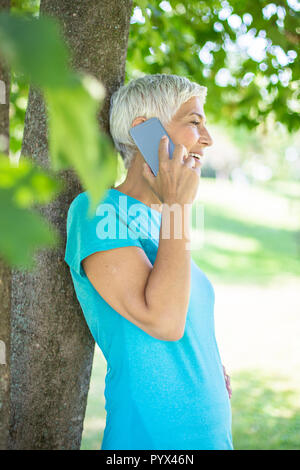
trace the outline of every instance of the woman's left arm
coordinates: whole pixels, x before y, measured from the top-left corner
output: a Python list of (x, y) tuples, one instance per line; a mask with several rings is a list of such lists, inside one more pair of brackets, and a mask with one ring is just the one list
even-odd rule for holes
[(228, 393), (230, 399), (232, 395), (232, 391), (230, 382), (230, 378), (228, 374), (227, 375), (226, 370), (224, 366), (223, 367), (224, 376), (225, 380), (226, 386)]

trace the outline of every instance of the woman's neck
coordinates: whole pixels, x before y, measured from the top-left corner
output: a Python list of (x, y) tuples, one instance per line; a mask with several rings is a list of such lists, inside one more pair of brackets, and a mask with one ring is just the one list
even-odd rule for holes
[(142, 175), (143, 165), (144, 161), (142, 157), (137, 157), (133, 161), (128, 171), (125, 179), (123, 183), (118, 186), (114, 188), (142, 202), (150, 207), (153, 205), (157, 205), (154, 209), (161, 213), (162, 208), (162, 203), (152, 190), (147, 182)]

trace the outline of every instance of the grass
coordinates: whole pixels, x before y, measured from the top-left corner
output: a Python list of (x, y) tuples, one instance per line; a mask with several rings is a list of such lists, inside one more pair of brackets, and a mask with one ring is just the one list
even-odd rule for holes
[[(300, 185), (289, 182), (273, 182), (260, 187), (236, 186), (229, 182), (202, 178), (198, 200), (193, 209), (204, 207), (204, 228), (194, 225), (195, 247), (192, 257), (213, 282), (216, 295), (215, 313), (216, 335), (222, 359), (231, 378), (233, 389), (232, 405), (234, 449), (277, 450), (300, 449), (300, 356), (299, 352), (300, 316), (299, 283), (300, 279), (299, 246), (300, 213), (299, 209)], [(81, 449), (100, 449), (105, 424), (104, 393), (104, 382), (106, 364), (100, 349), (96, 349)]]
[(104, 383), (106, 371), (106, 362), (102, 353), (98, 346), (96, 345), (89, 393), (83, 433), (81, 446), (81, 450), (99, 450), (102, 442), (105, 425), (106, 412), (104, 407), (105, 403), (104, 394)]
[(233, 378), (233, 382), (234, 394), (232, 400), (232, 412), (234, 420), (233, 433), (233, 438), (235, 449), (248, 450), (295, 450), (300, 448), (300, 409), (297, 405), (299, 397), (296, 391), (290, 389), (287, 385), (289, 377), (266, 374), (259, 370), (249, 370), (236, 373)]
[(193, 258), (202, 269), (216, 281), (220, 282), (235, 283), (264, 283), (268, 284), (279, 276), (281, 280), (300, 275), (300, 265), (299, 261), (300, 253), (300, 187), (298, 200), (291, 200), (273, 189), (257, 188), (249, 186), (236, 187), (230, 182), (205, 179), (201, 184), (200, 198), (193, 208), (195, 213), (199, 207), (204, 211), (204, 227), (193, 227), (199, 230), (205, 243), (200, 244), (200, 248), (194, 251)]

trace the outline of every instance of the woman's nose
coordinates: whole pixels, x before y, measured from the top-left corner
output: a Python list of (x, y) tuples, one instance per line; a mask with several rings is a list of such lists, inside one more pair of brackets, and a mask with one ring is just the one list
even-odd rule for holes
[(213, 144), (213, 140), (207, 129), (204, 127), (202, 130), (201, 135), (199, 139), (203, 146), (203, 144), (207, 146), (211, 146)]

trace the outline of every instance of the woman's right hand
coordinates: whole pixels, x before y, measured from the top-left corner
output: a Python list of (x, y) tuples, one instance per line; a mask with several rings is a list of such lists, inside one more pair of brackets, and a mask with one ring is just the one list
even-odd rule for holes
[(184, 145), (180, 144), (175, 145), (173, 155), (171, 159), (169, 158), (168, 145), (168, 139), (162, 138), (159, 145), (159, 168), (156, 178), (149, 166), (145, 161), (143, 171), (143, 175), (153, 191), (162, 202), (170, 204), (177, 203), (182, 204), (191, 204), (195, 199), (199, 185), (201, 172), (201, 163), (197, 161), (192, 157), (188, 155), (187, 149)]

